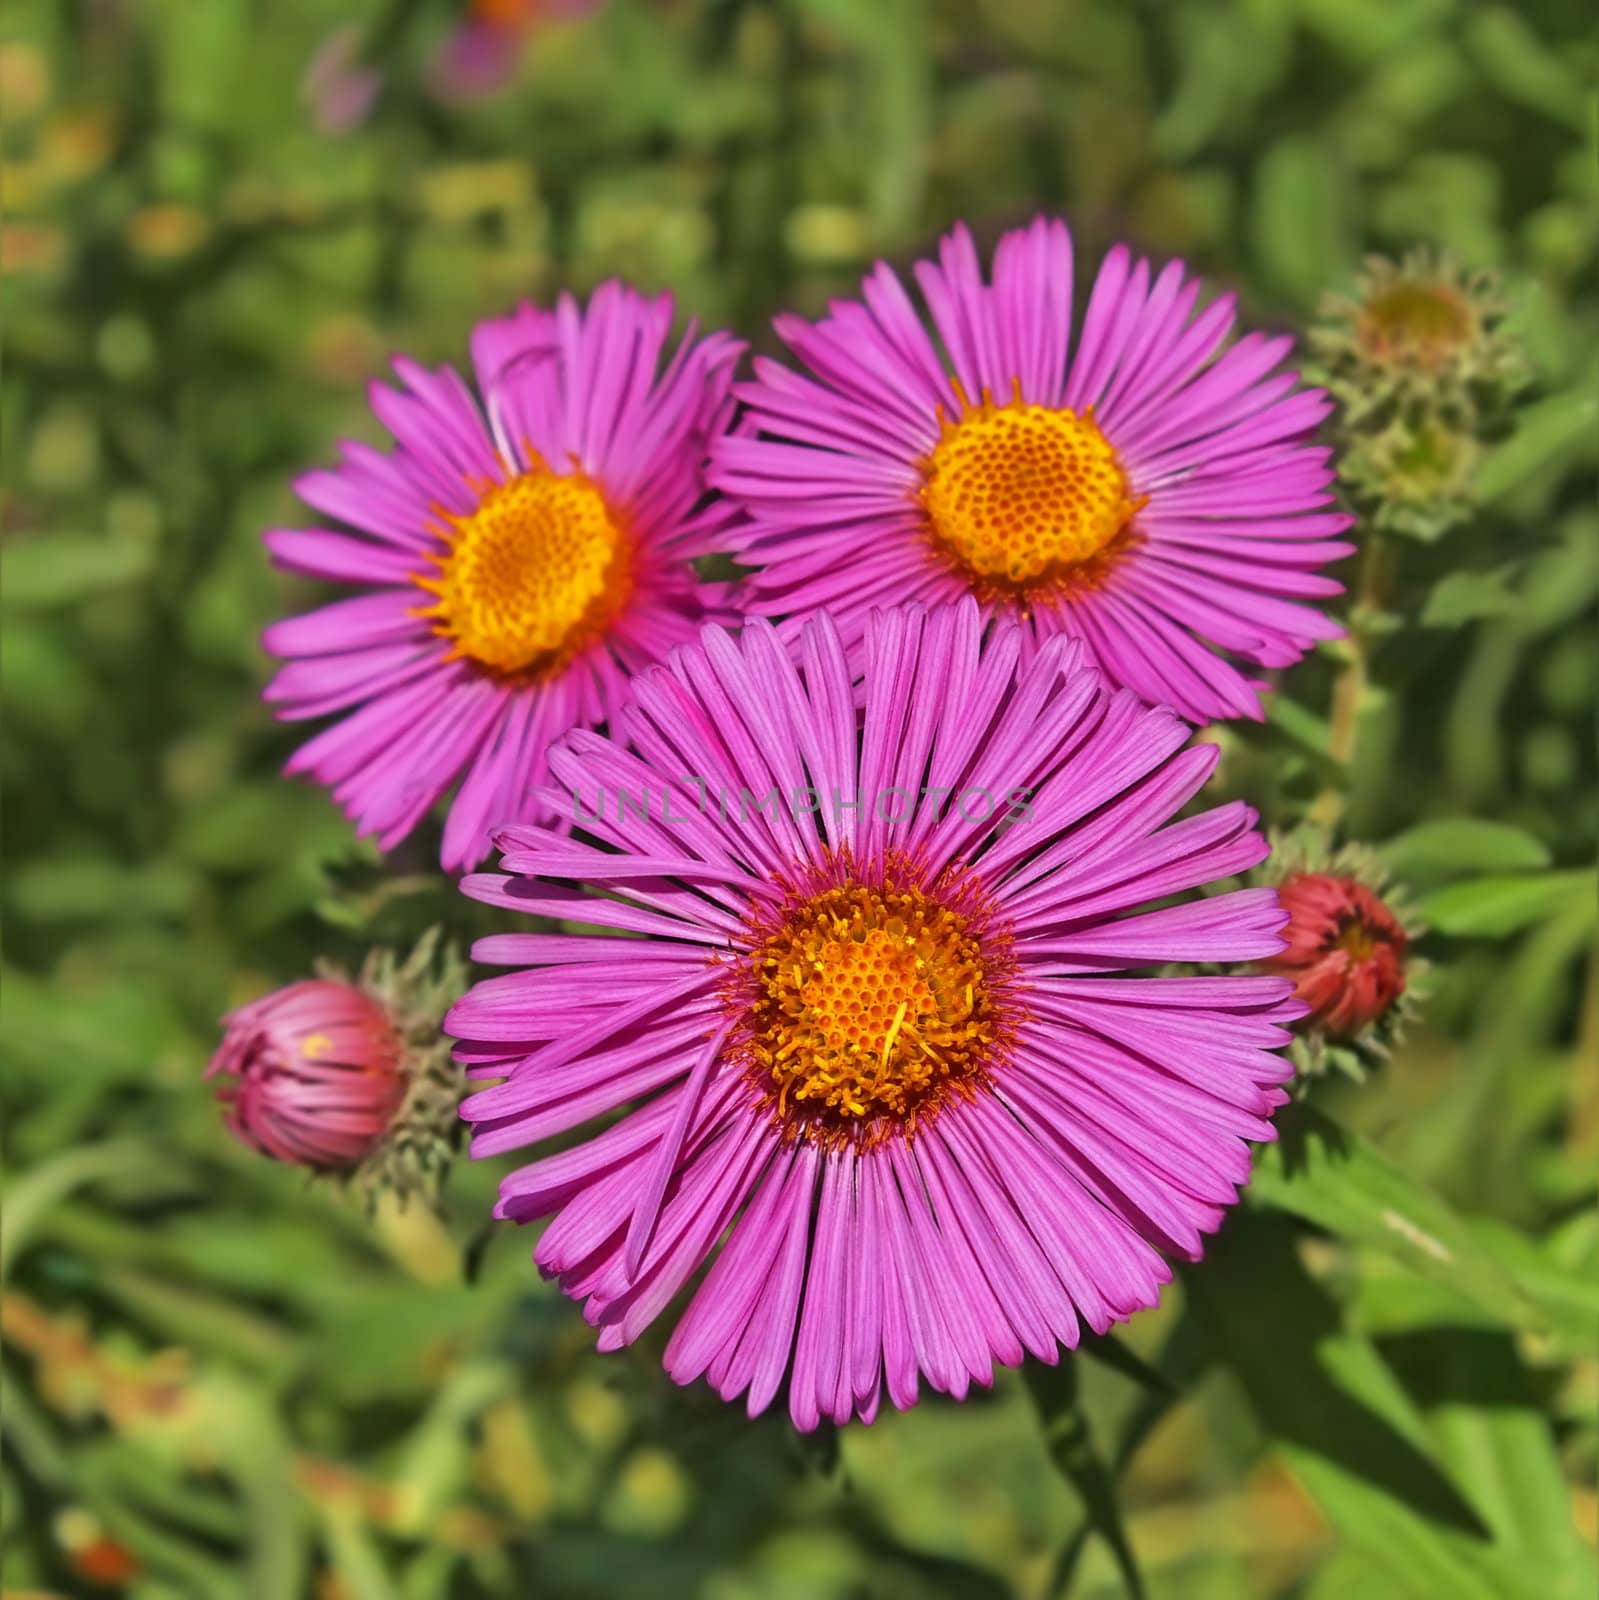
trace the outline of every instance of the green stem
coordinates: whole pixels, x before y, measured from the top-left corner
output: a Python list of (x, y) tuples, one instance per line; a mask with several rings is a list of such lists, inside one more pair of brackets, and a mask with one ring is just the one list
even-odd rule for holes
[(1340, 770), (1340, 776), (1326, 785), (1311, 806), (1308, 819), (1331, 829), (1340, 821), (1346, 805), (1357, 745), (1360, 718), (1370, 678), (1371, 618), (1379, 609), (1392, 577), (1391, 542), (1373, 530), (1369, 530), (1363, 549), (1353, 604), (1350, 609), (1346, 659), (1335, 681), (1330, 711), (1327, 753)]
[(1133, 1600), (1144, 1600), (1146, 1593), (1121, 1514), (1114, 1473), (1099, 1454), (1079, 1402), (1075, 1358), (1069, 1353), (1054, 1367), (1028, 1360), (1022, 1370), (1052, 1463), (1075, 1489), (1083, 1505), (1084, 1519), (1060, 1553), (1048, 1592), (1054, 1597), (1065, 1592), (1089, 1532), (1097, 1533), (1109, 1548), (1120, 1573), (1125, 1593)]

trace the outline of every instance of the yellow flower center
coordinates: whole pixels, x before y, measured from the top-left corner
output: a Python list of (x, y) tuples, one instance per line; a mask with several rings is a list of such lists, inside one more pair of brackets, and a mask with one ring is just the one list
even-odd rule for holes
[(1007, 1036), (1005, 993), (1014, 966), (1006, 941), (990, 932), (981, 901), (968, 890), (938, 897), (910, 884), (877, 886), (851, 882), (792, 900), (752, 953), (735, 1002), (745, 1011), (737, 1049), (751, 1081), (792, 1134), (826, 1143), (873, 1142), (896, 1130), (909, 1134), (952, 1093), (968, 1095), (988, 1081), (989, 1068)]
[(1065, 586), (1087, 575), (1145, 502), (1133, 496), (1119, 457), (1096, 423), (1091, 405), (1081, 413), (1022, 402), (1018, 388), (1010, 404), (995, 406), (986, 391), (981, 405), (972, 408), (961, 395), (962, 413), (954, 422), (943, 416), (941, 438), (923, 465), (924, 480), (920, 495), (934, 543), (980, 586), (1013, 594)]
[(444, 513), (446, 554), (430, 557), (440, 569), (438, 577), (418, 576), (413, 580), (438, 600), (418, 614), (434, 618), (436, 632), (455, 641), (452, 657), (467, 657), (493, 673), (534, 673), (559, 663), (611, 621), (631, 586), (630, 542), (596, 486), (580, 471), (557, 475), (538, 462), (507, 482), (484, 485), (478, 508), (464, 517)]

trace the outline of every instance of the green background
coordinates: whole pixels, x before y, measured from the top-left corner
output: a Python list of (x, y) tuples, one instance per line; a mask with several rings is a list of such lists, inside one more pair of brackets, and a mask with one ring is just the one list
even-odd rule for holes
[[(616, 0), (591, 18), (535, 30), (512, 88), (486, 103), (446, 104), (426, 91), (428, 62), (456, 18), (450, 3), (336, 6), (304, 0), (17, 0), (0, 23), (5, 152), (3, 673), (5, 824), (5, 1590), (249, 1600), (426, 1600), (438, 1596), (1116, 1596), (1562, 1600), (1594, 1593), (1599, 1313), (1599, 997), (1594, 964), (1595, 243), (1593, 29), (1580, 4), (1453, 4), (1446, 0)], [(435, 824), (380, 863), (321, 794), (275, 776), (295, 740), (261, 708), (260, 627), (319, 596), (268, 571), (259, 531), (302, 520), (286, 485), (345, 436), (378, 439), (362, 394), (391, 351), (460, 362), (473, 319), (620, 273), (769, 350), (775, 310), (817, 311), (880, 254), (904, 265), (960, 217), (986, 242), (1041, 208), (1067, 215), (1085, 264), (1119, 238), (1236, 287), (1250, 325), (1298, 329), (1368, 253), (1433, 242), (1502, 273), (1535, 380), (1478, 474), (1479, 514), (1439, 542), (1407, 544), (1360, 713), (1347, 819), (1403, 873), (1433, 927), (1425, 1020), (1371, 1083), (1317, 1088), (1321, 1123), (1300, 1116), (1213, 1253), (1122, 1337), (1151, 1370), (1096, 1358), (808, 1442), (659, 1373), (660, 1333), (610, 1359), (528, 1263), (529, 1236), (482, 1227), (503, 1161), (457, 1168), (442, 1224), (420, 1209), (378, 1218), (229, 1142), (199, 1076), (230, 1004), (441, 920), (464, 936), (474, 915), (435, 875)], [(1299, 668), (1262, 729), (1224, 730), (1220, 784), (1290, 821), (1325, 776), (1334, 649)], [(299, 82), (321, 39), (347, 20), (366, 26), (387, 83), (372, 119), (345, 138), (316, 131)]]

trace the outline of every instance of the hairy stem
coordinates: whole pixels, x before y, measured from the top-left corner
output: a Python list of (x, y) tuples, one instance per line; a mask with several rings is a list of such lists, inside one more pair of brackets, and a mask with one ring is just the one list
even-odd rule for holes
[(1391, 580), (1391, 542), (1373, 530), (1369, 530), (1363, 547), (1353, 603), (1349, 615), (1348, 654), (1334, 684), (1330, 713), (1328, 754), (1341, 770), (1339, 777), (1328, 782), (1310, 808), (1309, 819), (1330, 828), (1339, 822), (1346, 804), (1358, 738), (1360, 715), (1368, 684), (1372, 638), (1370, 626)]

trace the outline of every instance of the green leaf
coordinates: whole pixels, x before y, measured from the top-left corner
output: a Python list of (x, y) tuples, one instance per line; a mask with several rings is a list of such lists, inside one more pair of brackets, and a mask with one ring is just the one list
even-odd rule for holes
[(1173, 25), (1182, 47), (1174, 63), (1178, 77), (1155, 127), (1156, 147), (1167, 161), (1185, 161), (1201, 150), (1230, 117), (1238, 114), (1238, 91), (1251, 66), (1250, 54), (1237, 51), (1232, 18), (1221, 10), (1195, 6), (1174, 14)]
[(1510, 564), (1490, 572), (1459, 571), (1448, 574), (1430, 590), (1419, 619), (1425, 627), (1450, 628), (1490, 617), (1505, 615), (1516, 610), (1520, 599), (1509, 583), (1517, 569), (1517, 564)]
[(1255, 167), (1251, 238), (1267, 273), (1301, 305), (1312, 305), (1327, 284), (1344, 280), (1351, 264), (1343, 182), (1327, 140), (1298, 135), (1271, 143)]
[[(6, 1387), (5, 1432), (8, 1458), (22, 1466), (32, 1477), (58, 1491), (72, 1488), (75, 1463), (57, 1437), (52, 1423), (34, 1400), (30, 1384), (15, 1380), (10, 1368), (0, 1368)], [(8, 1497), (4, 1505), (6, 1535), (12, 1535), (17, 1509), (16, 1502)]]
[(276, 1374), (289, 1370), (296, 1358), (295, 1342), (281, 1326), (226, 1297), (125, 1266), (114, 1266), (102, 1272), (100, 1280), (106, 1293), (137, 1314), (144, 1322), (192, 1348), (215, 1348), (244, 1364)]
[(135, 1510), (207, 1540), (236, 1541), (245, 1533), (245, 1524), (238, 1505), (224, 1490), (203, 1489), (184, 1470), (179, 1462), (142, 1452), (136, 1455), (123, 1451), (114, 1438), (100, 1439), (79, 1454), (78, 1467), (97, 1477), (108, 1490)]
[(1537, 1388), (1506, 1333), (1494, 1330), (1437, 1327), (1386, 1342), (1383, 1350), (1421, 1409), (1443, 1457), (1500, 1545), (1527, 1567), (1550, 1600), (1583, 1600), (1599, 1591), (1599, 1568), (1579, 1536), (1571, 1514), (1570, 1497), (1548, 1419), (1542, 1414)]
[[(1480, 1219), (1473, 1227), (1484, 1247), (1513, 1275), (1522, 1294), (1537, 1306), (1558, 1346), (1571, 1357), (1584, 1358), (1592, 1355), (1595, 1328), (1599, 1328), (1599, 1251), (1591, 1248), (1569, 1261), (1552, 1248), (1495, 1219)], [(1574, 1221), (1591, 1221), (1593, 1213)]]
[(154, 1152), (131, 1138), (62, 1152), (9, 1183), (5, 1191), (5, 1231), (0, 1237), (0, 1277), (48, 1212), (82, 1185), (144, 1170), (159, 1159)]
[(63, 533), (38, 535), (8, 543), (0, 553), (0, 602), (7, 610), (33, 610), (72, 603), (143, 576), (151, 565), (153, 550), (149, 545), (97, 535)]
[(266, 1392), (228, 1377), (216, 1377), (209, 1383), (207, 1398), (219, 1439), (219, 1456), (240, 1490), (251, 1526), (248, 1590), (252, 1600), (293, 1600), (305, 1594), (308, 1560), (308, 1509), (295, 1481), (292, 1443), (281, 1415)]
[(1564, 520), (1559, 541), (1540, 550), (1529, 566), (1523, 586), (1523, 601), (1511, 623), (1517, 633), (1526, 638), (1541, 636), (1570, 621), (1585, 620), (1599, 591), (1599, 515), (1583, 510)]
[(131, 867), (85, 853), (75, 852), (59, 856), (39, 856), (16, 867), (8, 888), (18, 914), (35, 923), (170, 920), (180, 916), (196, 892), (197, 882), (185, 868), (172, 862), (153, 860)]
[(1510, 7), (1497, 7), (1472, 14), (1465, 33), (1473, 58), (1484, 79), (1508, 99), (1577, 130), (1585, 130), (1588, 98), (1583, 79), (1568, 61), (1542, 41), (1531, 24)]
[(1503, 1320), (1498, 1311), (1489, 1309), (1435, 1280), (1420, 1278), (1385, 1255), (1364, 1247), (1356, 1258), (1358, 1271), (1348, 1304), (1349, 1326), (1376, 1339), (1438, 1325), (1500, 1329)]
[(426, 1368), (426, 1351), (452, 1342), (466, 1349), (483, 1331), (483, 1302), (480, 1292), (452, 1286), (436, 1287), (420, 1298), (410, 1284), (377, 1284), (328, 1308), (317, 1333), (311, 1357), (325, 1387), (347, 1405), (358, 1405), (396, 1394), (411, 1397), (433, 1392), (438, 1378)]
[(2, 968), (10, 1071), (14, 1079), (26, 1073), (42, 1081), (59, 1078), (62, 1060), (74, 1060), (81, 1075), (74, 1080), (93, 1092), (116, 1080), (148, 1084), (152, 1064), (184, 1038), (173, 997), (159, 987), (122, 975), (107, 976), (92, 987), (51, 985), (17, 968)]
[(1535, 923), (1548, 921), (1574, 908), (1594, 902), (1599, 883), (1592, 870), (1576, 869), (1568, 871), (1486, 877), (1441, 889), (1424, 899), (1418, 909), (1425, 920), (1438, 931), (1457, 936), (1503, 937)]
[(1308, 1106), (1299, 1105), (1280, 1119), (1278, 1142), (1261, 1150), (1248, 1193), (1252, 1203), (1289, 1212), (1345, 1239), (1380, 1249), (1412, 1271), (1441, 1283), (1515, 1326), (1537, 1325), (1536, 1312), (1520, 1297), (1512, 1276), (1483, 1245), (1470, 1223), (1459, 1217), (1440, 1196), (1399, 1168), (1377, 1147)]
[(919, 43), (929, 26), (924, 0), (880, 0), (869, 6), (850, 0), (799, 0), (799, 8), (845, 40), (858, 61), (868, 92), (859, 99), (859, 114), (865, 118), (865, 183), (867, 210), (880, 237), (895, 238), (913, 224), (925, 181), (927, 134), (931, 116), (931, 62)]
[[(178, 1593), (208, 1596), (208, 1600), (243, 1600), (248, 1590), (237, 1574), (189, 1538), (175, 1535), (127, 1501), (120, 1492), (119, 1472), (110, 1470), (114, 1457), (107, 1451), (90, 1449), (79, 1453), (75, 1461), (74, 1497), (89, 1507), (114, 1540), (126, 1546), (151, 1573), (172, 1579)], [(279, 1600), (279, 1595), (249, 1589), (249, 1600)]]
[(1554, 396), (1520, 410), (1516, 432), (1488, 456), (1476, 474), (1475, 487), (1479, 500), (1488, 504), (1511, 492), (1584, 436), (1591, 436), (1599, 422), (1599, 400), (1590, 387)]
[(1425, 879), (1467, 873), (1507, 872), (1539, 869), (1549, 865), (1549, 850), (1539, 839), (1512, 824), (1476, 818), (1448, 818), (1422, 823), (1390, 839), (1379, 848), (1379, 854), (1394, 873), (1404, 879)]
[(393, 1490), (418, 1527), (426, 1526), (448, 1504), (471, 1474), (470, 1432), (479, 1414), (509, 1391), (514, 1380), (514, 1369), (499, 1360), (459, 1361), (436, 1391), (399, 1452), (392, 1479)]
[[(0, 655), (0, 702), (8, 713), (32, 726), (42, 728), (60, 740), (73, 741), (80, 737), (82, 725), (94, 704), (96, 683), (82, 656), (60, 630), (43, 619), (25, 619), (14, 611), (5, 624), (4, 650)], [(4, 607), (4, 594), (0, 591), (0, 607)]]
[(1344, 1547), (1337, 1550), (1332, 1557), (1316, 1574), (1309, 1588), (1304, 1591), (1303, 1600), (1371, 1600), (1382, 1594), (1385, 1575), (1382, 1565), (1360, 1551)]
[(1235, 1374), (1274, 1447), (1327, 1517), (1340, 1539), (1381, 1569), (1393, 1600), (1546, 1600), (1492, 1549), (1482, 1521), (1434, 1456), (1424, 1424), (1372, 1343), (1340, 1326), (1338, 1308), (1300, 1263), (1287, 1221), (1247, 1209), (1233, 1215), (1202, 1263), (1183, 1271), (1189, 1304), (1217, 1359)]
[(322, 1507), (322, 1527), (334, 1569), (340, 1584), (340, 1592), (349, 1596), (349, 1600), (396, 1600), (397, 1592), (389, 1578), (375, 1540), (357, 1518), (341, 1506)]
[[(1057, 1469), (1072, 1483), (1083, 1503), (1089, 1527), (1104, 1539), (1115, 1560), (1127, 1593), (1140, 1600), (1146, 1592), (1121, 1516), (1114, 1477), (1097, 1450), (1079, 1402), (1075, 1361), (1069, 1354), (1053, 1367), (1031, 1360), (1023, 1366), (1023, 1375), (1036, 1409), (1049, 1453)], [(1075, 1541), (1062, 1553), (1062, 1564), (1074, 1561), (1078, 1545)]]
[(277, 782), (260, 782), (231, 785), (187, 820), (177, 840), (182, 854), (199, 865), (225, 871), (274, 866), (290, 855), (297, 859), (326, 860), (350, 854), (352, 846), (350, 823), (318, 791)]

